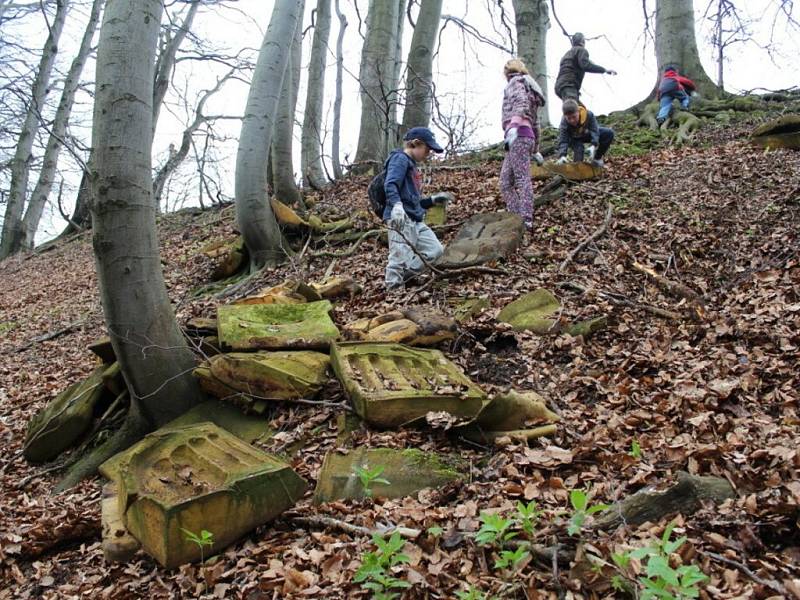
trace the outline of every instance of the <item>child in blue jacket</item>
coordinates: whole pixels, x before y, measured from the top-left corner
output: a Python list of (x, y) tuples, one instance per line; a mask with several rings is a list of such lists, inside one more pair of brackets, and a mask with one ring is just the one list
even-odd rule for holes
[(433, 133), (426, 127), (413, 127), (404, 135), (404, 148), (392, 151), (386, 163), (386, 173), (384, 187), (386, 202), (383, 218), (388, 227), (389, 255), (385, 273), (385, 283), (388, 290), (402, 289), (406, 281), (418, 274), (425, 268), (425, 262), (433, 262), (443, 254), (443, 247), (432, 230), (423, 222), (426, 209), (447, 199), (447, 194), (436, 194), (430, 197), (421, 197), (421, 176), (417, 168), (417, 163), (425, 161), (431, 152), (441, 153), (443, 149), (436, 141)]

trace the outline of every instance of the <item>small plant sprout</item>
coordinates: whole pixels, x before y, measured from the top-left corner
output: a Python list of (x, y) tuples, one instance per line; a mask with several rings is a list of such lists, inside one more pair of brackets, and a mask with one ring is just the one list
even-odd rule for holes
[(532, 501), (526, 505), (522, 502), (518, 501), (516, 506), (517, 510), (517, 515), (522, 531), (529, 536), (533, 536), (535, 527), (537, 526), (539, 519), (543, 513), (543, 511), (539, 510), (536, 502)]
[(641, 447), (638, 441), (634, 439), (631, 444), (631, 449), (629, 455), (636, 459), (640, 459), (642, 455)]
[[(686, 536), (670, 541), (675, 524), (670, 522), (660, 539), (647, 546), (624, 553), (613, 553), (612, 558), (621, 575), (612, 578), (612, 585), (619, 590), (626, 589), (626, 581), (636, 584), (639, 589), (638, 597), (642, 600), (682, 600), (696, 598), (700, 595), (699, 585), (709, 579), (696, 564), (673, 567), (670, 558), (686, 541)], [(636, 578), (628, 573), (632, 560), (640, 561), (645, 572)]]
[(409, 562), (409, 557), (401, 552), (405, 544), (399, 533), (394, 533), (387, 541), (376, 533), (371, 537), (377, 548), (375, 552), (368, 552), (363, 555), (361, 565), (354, 575), (353, 582), (361, 584), (362, 589), (369, 590), (373, 593), (372, 600), (394, 600), (400, 597), (400, 592), (393, 591), (411, 587), (409, 582), (394, 577), (391, 570), (394, 566)]
[(513, 551), (504, 550), (499, 553), (499, 557), (495, 562), (495, 568), (502, 569), (510, 569), (515, 572), (519, 567), (531, 554), (522, 545), (515, 550)]
[(487, 596), (482, 592), (473, 586), (470, 586), (469, 590), (465, 591), (455, 591), (455, 595), (458, 600), (486, 600)]
[(486, 546), (494, 545), (503, 543), (517, 536), (517, 532), (511, 531), (511, 528), (517, 523), (512, 519), (507, 519), (496, 513), (492, 513), (482, 512), (479, 517), (482, 524), (475, 536), (476, 542), (481, 545)]
[(433, 537), (436, 538), (440, 537), (444, 532), (443, 528), (439, 526), (432, 526), (427, 529), (427, 533)]
[(181, 528), (181, 530), (184, 534), (186, 540), (197, 545), (200, 551), (201, 559), (201, 565), (204, 561), (204, 547), (207, 546), (211, 547), (214, 543), (214, 534), (211, 532), (204, 529), (200, 531), (199, 535), (187, 529)]
[(372, 486), (375, 484), (389, 485), (391, 483), (387, 479), (380, 477), (385, 469), (384, 465), (378, 465), (370, 469), (368, 465), (363, 466), (365, 467), (355, 466), (354, 473), (359, 479), (365, 496), (372, 497), (373, 493)]
[(577, 535), (582, 531), (584, 524), (588, 517), (596, 513), (608, 509), (610, 505), (602, 504), (589, 505), (589, 497), (586, 491), (578, 489), (570, 491), (570, 502), (573, 509), (573, 513), (568, 522), (567, 531), (570, 535)]

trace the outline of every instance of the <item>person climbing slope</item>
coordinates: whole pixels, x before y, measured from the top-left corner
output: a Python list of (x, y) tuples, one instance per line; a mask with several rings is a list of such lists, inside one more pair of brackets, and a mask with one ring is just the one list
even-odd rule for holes
[(585, 107), (579, 104), (573, 99), (567, 99), (563, 104), (562, 109), (563, 115), (559, 130), (558, 151), (557, 165), (568, 162), (567, 155), (570, 148), (573, 152), (573, 161), (578, 162), (583, 161), (585, 152), (584, 144), (589, 143), (588, 158), (595, 167), (604, 167), (603, 157), (609, 148), (614, 138), (614, 132), (611, 128), (600, 127), (594, 114)]
[(664, 73), (659, 84), (657, 95), (660, 105), (656, 120), (659, 126), (665, 122), (669, 115), (672, 107), (673, 100), (678, 100), (682, 109), (688, 110), (692, 96), (696, 95), (696, 85), (692, 80), (679, 74), (677, 65), (669, 64), (664, 67)]
[(555, 85), (555, 93), (562, 101), (570, 98), (578, 101), (584, 76), (586, 72), (615, 75), (616, 71), (607, 69), (591, 62), (588, 52), (585, 47), (585, 36), (581, 33), (575, 33), (571, 38), (572, 48), (564, 54), (560, 62), (559, 70)]
[(425, 161), (431, 152), (442, 153), (443, 149), (436, 141), (430, 129), (423, 127), (413, 127), (404, 135), (404, 148), (391, 151), (386, 163), (386, 169), (383, 187), (387, 199), (382, 218), (388, 227), (389, 256), (385, 272), (385, 283), (387, 290), (400, 290), (408, 280), (424, 270), (426, 262), (431, 262), (442, 256), (443, 248), (435, 234), (423, 221), (426, 209), (436, 204), (446, 202), (450, 194), (441, 193), (428, 197), (421, 197), (421, 176), (417, 168), (417, 163)]
[(502, 123), (506, 153), (500, 175), (500, 190), (508, 210), (517, 214), (522, 218), (526, 228), (531, 229), (533, 213), (533, 188), (530, 175), (530, 162), (532, 153), (537, 164), (543, 164), (543, 159), (539, 151), (539, 133), (538, 110), (545, 105), (544, 95), (540, 87), (530, 75), (524, 63), (518, 59), (511, 59), (504, 65), (504, 72), (507, 82), (504, 92), (502, 108)]

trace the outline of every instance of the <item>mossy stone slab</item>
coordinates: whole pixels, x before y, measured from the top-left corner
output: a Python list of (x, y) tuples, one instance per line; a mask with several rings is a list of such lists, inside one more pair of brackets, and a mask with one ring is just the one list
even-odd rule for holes
[(413, 449), (402, 450), (386, 448), (368, 449), (363, 447), (344, 454), (333, 451), (326, 454), (317, 482), (314, 494), (314, 503), (319, 504), (336, 500), (364, 498), (366, 494), (362, 483), (356, 472), (356, 468), (373, 469), (379, 466), (384, 467), (380, 476), (390, 483), (375, 483), (369, 487), (374, 497), (397, 498), (410, 495), (426, 488), (435, 488), (464, 479), (468, 467), (464, 461), (455, 457), (449, 457)]
[(457, 323), (453, 318), (436, 312), (424, 307), (413, 307), (390, 312), (371, 318), (359, 319), (344, 326), (343, 332), (348, 339), (377, 342), (390, 342), (399, 343), (415, 346), (434, 346), (444, 341), (454, 339), (457, 332)]
[(453, 241), (447, 245), (441, 258), (437, 261), (437, 265), (446, 268), (456, 268), (472, 266), (500, 259), (519, 248), (524, 236), (525, 228), (522, 220), (517, 214), (506, 212), (478, 213), (470, 217), (458, 231)]
[(536, 180), (544, 180), (549, 179), (556, 175), (559, 175), (570, 181), (582, 181), (600, 179), (604, 173), (604, 168), (594, 166), (590, 163), (586, 162), (569, 162), (564, 164), (548, 163), (542, 166), (533, 164), (530, 169), (531, 177)]
[(367, 422), (380, 427), (399, 427), (423, 417), (429, 412), (446, 412), (458, 418), (473, 418), (480, 410), (487, 395), (438, 350), (413, 348), (393, 343), (353, 343), (332, 344), (331, 358), (334, 371), (341, 382), (357, 413)]
[(755, 144), (765, 148), (772, 149), (785, 148), (796, 149), (800, 148), (800, 115), (796, 114), (790, 114), (771, 121), (756, 128), (753, 132), (752, 142)]
[(147, 436), (132, 447), (101, 465), (100, 472), (116, 482), (119, 490), (119, 506), (127, 528), (147, 552), (168, 569), (201, 558), (198, 546), (187, 540), (183, 529), (197, 533), (204, 529), (213, 533), (214, 545), (204, 550), (206, 556), (216, 553), (252, 529), (275, 518), (301, 498), (307, 483), (283, 461), (251, 446), (213, 423), (202, 423), (186, 427), (165, 427)]
[(328, 379), (330, 360), (329, 355), (312, 351), (261, 351), (250, 353), (228, 353), (215, 356), (208, 360), (209, 374), (221, 384), (217, 389), (224, 390), (230, 389), (255, 399), (268, 400), (284, 400), (309, 399), (316, 395)]
[(218, 325), (219, 341), (223, 348), (233, 350), (310, 349), (327, 350), (331, 342), (339, 338), (339, 331), (329, 316), (332, 306), (328, 300), (300, 304), (223, 305), (218, 307)]
[(453, 316), (456, 322), (460, 324), (466, 323), (491, 305), (487, 297), (452, 297), (447, 300), (448, 305), (453, 312)]
[(426, 224), (432, 227), (441, 226), (445, 224), (447, 215), (446, 204), (435, 204), (426, 210), (424, 221)]
[(109, 482), (103, 487), (101, 505), (101, 523), (103, 555), (106, 562), (127, 562), (132, 559), (141, 546), (128, 530), (119, 511), (119, 502), (117, 488), (115, 482)]
[(106, 336), (97, 340), (88, 346), (88, 349), (97, 356), (98, 356), (103, 363), (109, 364), (116, 361), (116, 356), (113, 349), (110, 337)]
[(497, 317), (499, 321), (511, 324), (516, 331), (531, 331), (541, 334), (547, 334), (553, 332), (558, 322), (551, 317), (560, 311), (561, 307), (560, 303), (556, 297), (546, 289), (541, 288), (532, 292), (525, 294), (502, 309)]
[(96, 406), (107, 393), (103, 377), (109, 367), (103, 365), (96, 368), (85, 380), (72, 384), (33, 417), (29, 423), (23, 448), (23, 455), (29, 462), (44, 462), (57, 457), (60, 453), (69, 448), (90, 428)]
[(252, 443), (256, 441), (263, 441), (271, 437), (274, 432), (270, 429), (268, 421), (263, 417), (247, 415), (231, 404), (215, 399), (211, 399), (199, 404), (167, 424), (166, 427), (184, 427), (205, 422), (211, 422), (231, 433), (240, 439), (248, 443)]

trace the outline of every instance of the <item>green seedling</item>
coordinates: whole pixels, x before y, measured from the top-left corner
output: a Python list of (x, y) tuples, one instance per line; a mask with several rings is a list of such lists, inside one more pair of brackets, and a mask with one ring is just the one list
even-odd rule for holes
[(475, 537), (477, 543), (484, 546), (489, 546), (503, 543), (517, 536), (519, 533), (509, 530), (517, 523), (512, 519), (507, 519), (498, 514), (482, 512), (479, 517), (482, 524)]
[(185, 535), (185, 540), (197, 545), (200, 551), (201, 557), (201, 565), (204, 561), (204, 547), (207, 546), (211, 547), (214, 543), (214, 535), (212, 532), (202, 529), (199, 535), (187, 529), (181, 528), (181, 530)]
[(393, 577), (390, 570), (397, 565), (410, 562), (408, 556), (400, 552), (406, 543), (396, 531), (388, 540), (383, 539), (379, 534), (373, 534), (372, 539), (377, 548), (375, 552), (366, 552), (362, 558), (362, 564), (356, 572), (353, 581), (361, 584), (362, 589), (371, 590), (373, 600), (394, 600), (400, 597), (400, 593), (394, 590), (409, 588), (410, 582)]
[(388, 485), (391, 483), (387, 479), (380, 477), (385, 469), (383, 465), (378, 465), (371, 469), (369, 469), (368, 465), (363, 466), (365, 467), (355, 466), (354, 473), (359, 478), (365, 496), (372, 497), (373, 493), (372, 486), (375, 484), (381, 484)]
[(641, 447), (638, 441), (634, 439), (631, 444), (631, 449), (629, 453), (632, 457), (636, 459), (640, 459), (642, 455)]
[(514, 551), (505, 550), (500, 552), (498, 558), (495, 562), (495, 568), (502, 569), (509, 569), (516, 571), (524, 560), (525, 560), (531, 555), (522, 545)]
[(584, 491), (579, 489), (570, 491), (570, 501), (573, 511), (568, 523), (567, 532), (571, 535), (576, 535), (581, 532), (588, 517), (594, 514), (608, 509), (610, 505), (602, 504), (589, 505), (589, 495)]
[(539, 519), (543, 513), (543, 511), (539, 510), (536, 502), (532, 501), (526, 505), (522, 502), (518, 501), (516, 506), (518, 519), (523, 532), (529, 536), (533, 536), (536, 525), (537, 526)]

